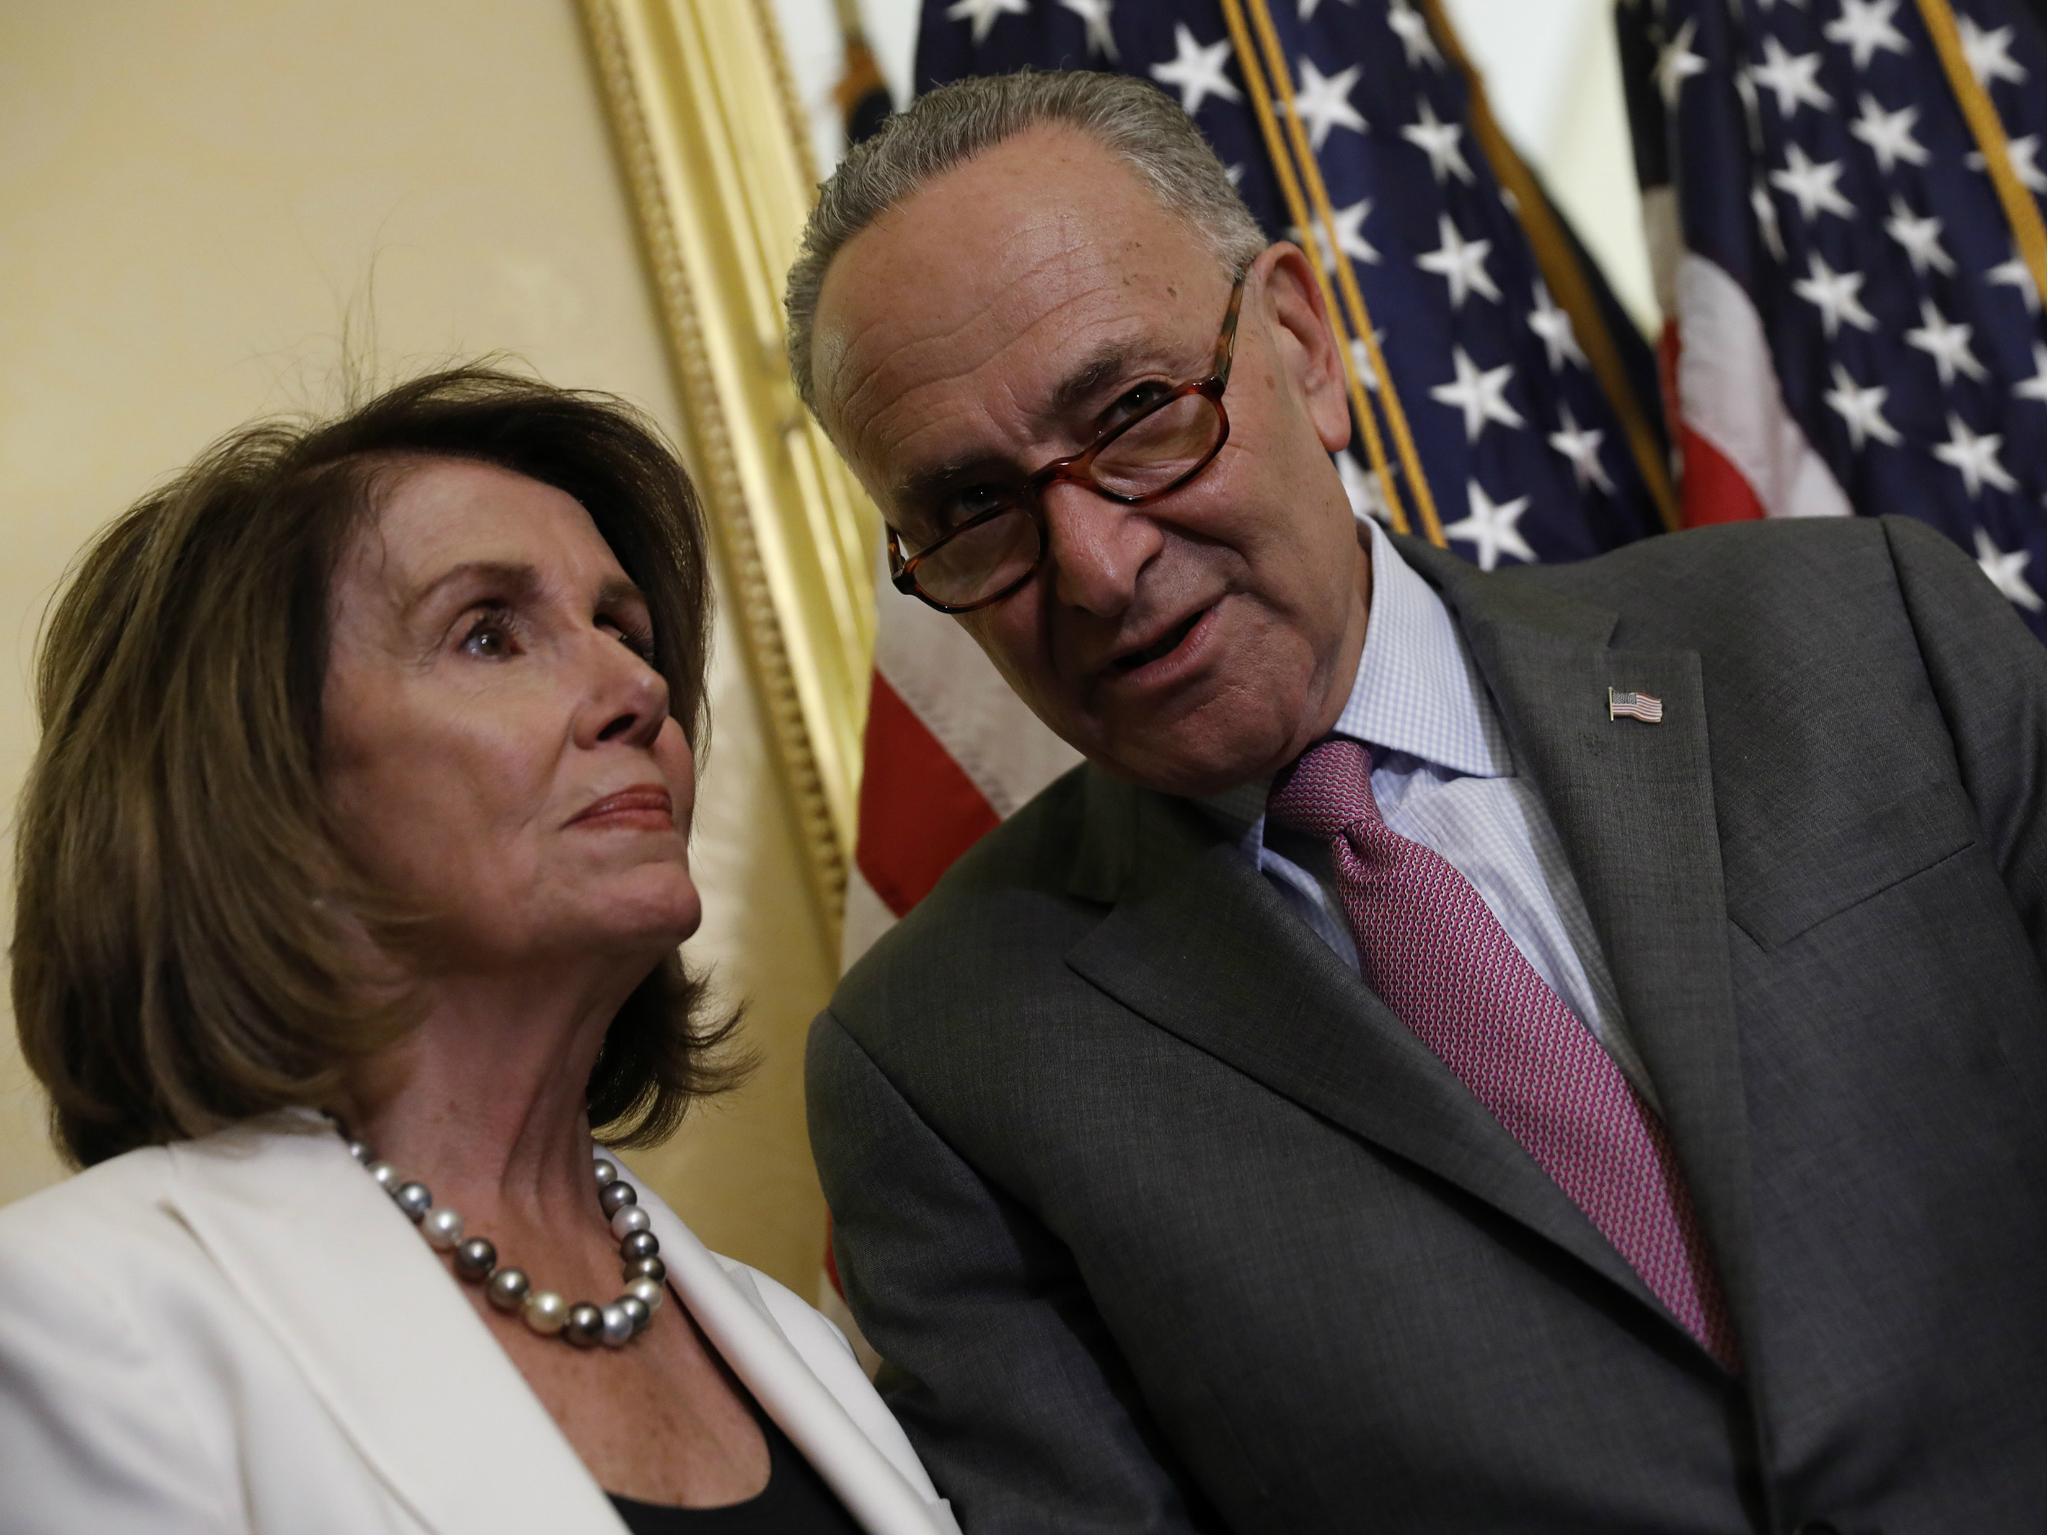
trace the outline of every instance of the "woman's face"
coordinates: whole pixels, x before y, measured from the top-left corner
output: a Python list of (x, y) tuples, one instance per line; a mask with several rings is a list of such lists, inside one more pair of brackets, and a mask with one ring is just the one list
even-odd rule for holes
[(564, 492), (492, 465), (441, 458), (400, 469), (381, 507), (340, 563), (331, 597), (331, 653), (324, 694), (323, 771), (348, 850), (383, 888), (436, 916), (420, 955), (434, 971), (505, 970), (556, 961), (655, 961), (697, 928), (701, 907), (686, 861), (694, 782), (692, 753), (653, 665), (647, 608), (581, 505)]

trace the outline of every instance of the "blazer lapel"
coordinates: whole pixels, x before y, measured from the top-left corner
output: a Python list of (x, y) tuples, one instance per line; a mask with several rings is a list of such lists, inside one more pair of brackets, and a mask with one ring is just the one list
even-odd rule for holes
[[(1726, 908), (1713, 795), (1704, 687), (1698, 654), (1610, 645), (1616, 616), (1594, 605), (1559, 599), (1532, 585), (1481, 579), (1456, 558), (1403, 546), (1413, 563), (1442, 587), (1501, 711), (1521, 771), (1533, 779), (1560, 835), (1615, 981), (1626, 1027), (1645, 1060), (1739, 1327), (1745, 1307), (1750, 1250), (1746, 1126), (1727, 946)], [(1664, 704), (1661, 724), (1609, 718), (1608, 689), (1653, 694)]]
[(1323, 1118), (1438, 1175), (1559, 1246), (1662, 1315), (1652, 1295), (1585, 1217), (1441, 1063), (1309, 929), (1212, 823), (1184, 803), (1129, 789), (1092, 774), (1089, 830), (1082, 842), (1099, 862), (1103, 849), (1126, 849), (1124, 868), (1098, 862), (1083, 868), (1078, 879), (1102, 897), (1105, 883), (1119, 886), (1110, 914), (1066, 956), (1072, 969), (1133, 1011)]
[(171, 1149), (178, 1209), (259, 1319), (281, 1340), (375, 1472), (428, 1530), (622, 1530), (609, 1501), (436, 1258), (318, 1117), (290, 1112)]
[(858, 1427), (839, 1400), (814, 1373), (756, 1296), (750, 1296), (667, 1205), (636, 1179), (668, 1272), (668, 1282), (728, 1366), (833, 1490), (856, 1521), (869, 1531), (930, 1532), (953, 1528), (937, 1522), (926, 1500)]

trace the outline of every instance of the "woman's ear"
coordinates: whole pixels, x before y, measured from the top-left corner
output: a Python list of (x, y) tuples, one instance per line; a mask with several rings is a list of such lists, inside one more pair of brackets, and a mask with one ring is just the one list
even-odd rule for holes
[(1299, 392), (1324, 448), (1333, 454), (1351, 442), (1352, 426), (1343, 360), (1331, 328), (1317, 277), (1308, 257), (1298, 246), (1283, 240), (1268, 247), (1254, 263), (1253, 274), (1259, 278), (1265, 313), (1272, 324), (1285, 376)]

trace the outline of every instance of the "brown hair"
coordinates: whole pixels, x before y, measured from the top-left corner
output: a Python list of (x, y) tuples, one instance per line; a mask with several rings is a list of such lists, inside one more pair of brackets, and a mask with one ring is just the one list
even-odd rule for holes
[[(686, 475), (655, 427), (622, 401), (470, 365), (407, 381), (332, 422), (264, 421), (231, 433), (96, 537), (48, 619), (35, 676), (41, 739), (19, 811), (12, 995), (23, 1055), (50, 1095), (53, 1137), (70, 1159), (87, 1166), (135, 1147), (204, 1134), (235, 1118), (330, 1098), (342, 1067), (398, 1037), (414, 1018), (409, 1001), (369, 997), (360, 977), (360, 924), (387, 940), (420, 918), (364, 879), (340, 851), (320, 778), (321, 700), (328, 657), (328, 585), (353, 534), (373, 512), (381, 467), (421, 455), (485, 461), (560, 489), (578, 500), (648, 603), (673, 714), (701, 745), (711, 600), (702, 517)], [(673, 953), (633, 993), (610, 1025), (586, 1091), (591, 1121), (615, 1144), (647, 1144), (673, 1131), (691, 1098), (729, 1086), (746, 1065), (719, 1052), (738, 1020), (705, 1018), (705, 990)]]

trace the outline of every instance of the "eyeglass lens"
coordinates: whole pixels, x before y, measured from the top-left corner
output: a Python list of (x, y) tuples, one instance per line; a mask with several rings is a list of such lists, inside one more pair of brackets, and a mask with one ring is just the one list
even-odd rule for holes
[[(1115, 497), (1136, 498), (1160, 494), (1197, 471), (1216, 446), (1223, 423), (1217, 404), (1203, 394), (1191, 393), (1178, 396), (1136, 422), (1098, 450), (1080, 478)], [(948, 606), (974, 603), (1024, 579), (1036, 565), (1042, 554), (1039, 520), (1020, 504), (932, 545), (917, 565), (915, 579), (920, 591)]]

